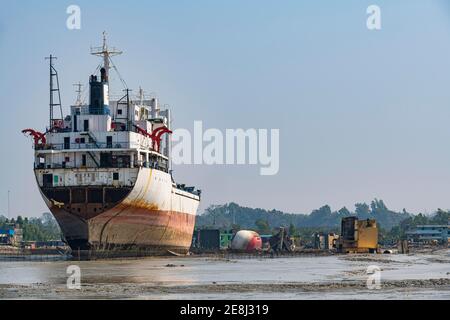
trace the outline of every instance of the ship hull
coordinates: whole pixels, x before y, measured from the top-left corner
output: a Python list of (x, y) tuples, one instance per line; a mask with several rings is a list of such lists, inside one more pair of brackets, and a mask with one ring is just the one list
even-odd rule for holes
[[(152, 169), (141, 168), (134, 186), (128, 191), (124, 197), (115, 203), (101, 204), (90, 204), (86, 196), (86, 203), (63, 203), (54, 199), (56, 193), (41, 187), (41, 194), (58, 223), (75, 257), (79, 256), (85, 258), (138, 256), (151, 255), (184, 254), (188, 253), (191, 244), (195, 220), (195, 214), (200, 200), (196, 197), (173, 187), (170, 177), (167, 173)], [(60, 193), (68, 189), (66, 199), (72, 199), (74, 190), (63, 188)], [(86, 195), (90, 192), (87, 186)]]
[(193, 231), (195, 223), (195, 216), (190, 214), (170, 211), (151, 210), (120, 205), (91, 219), (86, 220), (75, 217), (63, 209), (53, 207), (51, 211), (61, 227), (74, 256), (80, 253), (83, 256), (110, 257), (150, 255), (166, 255), (171, 253), (184, 254), (188, 253), (191, 244)]

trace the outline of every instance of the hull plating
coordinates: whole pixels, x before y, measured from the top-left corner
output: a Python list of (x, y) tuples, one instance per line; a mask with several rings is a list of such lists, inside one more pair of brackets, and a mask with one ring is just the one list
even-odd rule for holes
[[(101, 256), (116, 256), (166, 254), (170, 251), (178, 253), (187, 253), (190, 248), (195, 221), (195, 216), (199, 201), (197, 196), (177, 189), (172, 186), (171, 176), (165, 172), (141, 167), (134, 187), (122, 201), (108, 209), (100, 210), (96, 213), (74, 210), (71, 205), (56, 203), (50, 199), (41, 191), (43, 197), (59, 224), (67, 241), (73, 250)], [(88, 204), (81, 208), (90, 208)]]

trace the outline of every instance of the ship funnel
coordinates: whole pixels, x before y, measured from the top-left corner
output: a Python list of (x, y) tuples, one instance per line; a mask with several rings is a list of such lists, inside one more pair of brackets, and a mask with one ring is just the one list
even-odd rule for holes
[(109, 106), (109, 96), (108, 83), (104, 80), (107, 80), (106, 71), (103, 67), (101, 70), (101, 81), (98, 81), (97, 76), (91, 75), (89, 84), (90, 88), (90, 92), (89, 111), (90, 114), (105, 115), (110, 113)]
[(157, 98), (153, 98), (151, 101), (151, 114), (152, 118), (157, 118), (159, 117), (159, 113), (160, 109), (159, 106), (159, 102)]
[(101, 68), (100, 72), (101, 74), (101, 82), (108, 82), (108, 77), (106, 71), (106, 69), (105, 68)]

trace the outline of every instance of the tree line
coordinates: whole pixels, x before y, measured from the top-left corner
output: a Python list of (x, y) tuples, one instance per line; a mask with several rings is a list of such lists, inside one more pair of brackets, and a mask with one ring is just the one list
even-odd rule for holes
[(23, 237), (23, 241), (39, 241), (62, 240), (62, 235), (59, 226), (54, 218), (51, 213), (45, 213), (39, 218), (34, 218), (23, 217), (19, 215), (17, 218), (13, 218), (9, 219), (3, 216), (0, 216), (0, 229), (7, 229), (13, 226), (18, 225), (22, 229)]
[[(196, 223), (197, 228), (205, 227), (225, 229), (251, 229), (257, 231), (261, 234), (273, 234), (281, 227), (288, 228), (290, 234), (299, 237), (311, 237), (316, 231), (325, 233), (332, 232), (339, 233), (341, 218), (349, 216), (356, 216), (360, 219), (376, 219), (379, 227), (380, 242), (394, 242), (405, 237), (406, 232), (418, 225), (429, 224), (437, 224), (444, 225), (448, 224), (450, 217), (450, 210), (439, 209), (431, 215), (409, 213), (404, 209), (400, 212), (396, 212), (389, 209), (382, 200), (374, 199), (370, 204), (364, 203), (356, 203), (354, 211), (350, 211), (345, 207), (333, 212), (328, 204), (312, 211), (309, 215), (305, 214), (286, 213), (281, 211), (244, 207), (232, 202), (224, 205), (213, 205), (207, 208), (204, 213), (197, 216)], [(19, 225), (23, 231), (23, 241), (39, 241), (62, 240), (62, 234), (58, 224), (51, 213), (45, 213), (39, 218), (29, 218), (20, 216), (10, 219), (0, 215), (0, 229), (5, 229), (15, 224)]]
[(400, 212), (396, 212), (387, 208), (383, 200), (375, 199), (369, 203), (356, 203), (354, 212), (344, 207), (336, 211), (332, 211), (330, 206), (326, 205), (307, 214), (286, 213), (282, 211), (243, 207), (235, 203), (230, 203), (223, 205), (214, 205), (207, 208), (204, 213), (197, 217), (196, 228), (206, 227), (226, 229), (251, 229), (263, 234), (273, 234), (281, 227), (288, 228), (291, 235), (302, 237), (310, 237), (316, 232), (332, 232), (339, 233), (342, 217), (356, 216), (360, 219), (375, 219), (378, 223), (380, 243), (392, 243), (405, 237), (407, 231), (420, 224), (448, 224), (450, 217), (450, 211), (439, 209), (431, 215), (409, 213), (404, 209)]

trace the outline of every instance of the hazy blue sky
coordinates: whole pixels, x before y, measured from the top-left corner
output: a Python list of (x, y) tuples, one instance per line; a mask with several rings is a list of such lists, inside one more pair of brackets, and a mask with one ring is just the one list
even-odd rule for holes
[[(234, 201), (243, 205), (305, 213), (327, 203), (335, 210), (345, 206), (353, 209), (353, 203), (380, 198), (392, 209), (418, 212), (450, 207), (450, 8), (445, 1), (398, 0), (394, 1), (360, 0), (340, 1), (9, 1), (1, 0), (0, 5), (0, 90), (1, 94), (0, 151), (0, 213), (7, 213), (7, 189), (11, 190), (11, 213), (35, 216), (47, 211), (36, 186), (32, 169), (33, 157), (32, 143), (19, 132), (26, 126), (43, 130), (48, 123), (48, 67), (44, 57), (51, 53), (58, 55), (57, 68), (60, 74), (63, 104), (67, 106), (75, 100), (72, 83), (87, 80), (98, 64), (98, 59), (89, 55), (89, 46), (100, 45), (102, 31), (107, 29), (111, 44), (126, 51), (114, 60), (129, 85), (136, 90), (140, 84), (147, 92), (156, 92), (163, 102), (171, 105), (174, 111), (174, 127), (193, 128), (193, 120), (203, 120), (204, 127), (227, 128), (280, 128), (280, 173), (275, 176), (260, 176), (258, 166), (180, 166), (175, 168), (175, 179), (203, 188), (202, 207)], [(380, 5), (382, 12), (382, 31), (369, 31), (366, 27), (366, 8), (371, 4)], [(66, 9), (71, 3), (81, 6), (81, 30), (68, 30)]]

